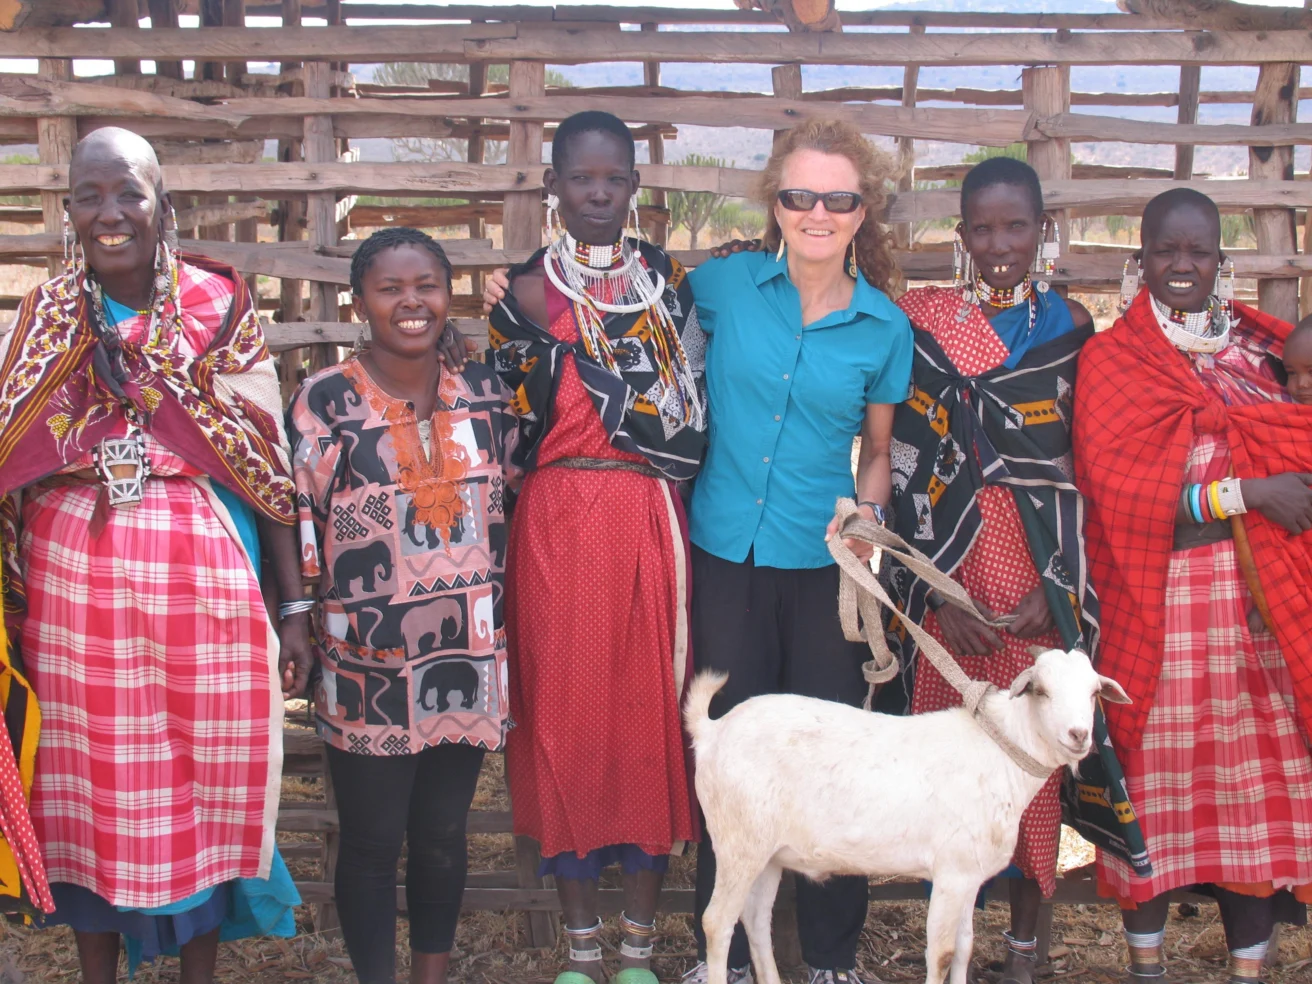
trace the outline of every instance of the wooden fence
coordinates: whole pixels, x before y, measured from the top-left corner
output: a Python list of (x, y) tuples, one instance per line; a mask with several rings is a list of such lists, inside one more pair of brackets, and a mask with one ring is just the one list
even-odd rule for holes
[[(58, 266), (67, 163), (77, 137), (103, 124), (125, 125), (151, 139), (159, 153), (188, 248), (281, 282), (276, 296), (260, 300), (288, 392), (302, 374), (330, 363), (357, 334), (343, 296), (356, 229), (402, 223), (467, 231), (446, 244), (452, 263), (475, 291), (454, 299), (462, 331), (483, 334), (476, 298), (485, 271), (526, 258), (542, 238), (542, 146), (554, 123), (581, 109), (604, 108), (626, 119), (649, 151), (642, 182), (655, 193), (641, 220), (659, 243), (668, 233), (667, 191), (752, 195), (755, 171), (666, 164), (667, 143), (683, 127), (748, 127), (777, 133), (814, 114), (846, 119), (869, 135), (893, 138), (907, 168), (884, 214), (897, 232), (901, 269), (910, 282), (950, 277), (950, 245), (912, 245), (911, 224), (955, 216), (957, 191), (916, 185), (960, 179), (968, 164), (913, 168), (917, 140), (992, 147), (1024, 142), (1061, 232), (1057, 284), (1084, 292), (1115, 290), (1128, 248), (1071, 242), (1073, 217), (1134, 214), (1163, 189), (1185, 185), (1209, 194), (1224, 211), (1253, 214), (1257, 248), (1233, 251), (1238, 276), (1255, 280), (1262, 308), (1289, 320), (1312, 307), (1312, 181), (1294, 172), (1294, 147), (1312, 144), (1312, 123), (1297, 122), (1301, 62), (1312, 56), (1312, 10), (1255, 11), (1242, 25), (1196, 18), (1188, 26), (1135, 15), (999, 14), (880, 11), (844, 14), (845, 34), (794, 34), (760, 28), (775, 22), (758, 12), (617, 7), (424, 7), (317, 0), (189, 0), (202, 26), (180, 28), (175, 0), (51, 0), (40, 26), (0, 33), (0, 57), (39, 59), (37, 73), (0, 75), (0, 143), (38, 145), (39, 164), (0, 164), (0, 196), (39, 195), (40, 205), (0, 207), (0, 220), (37, 227), (28, 234), (0, 236), (0, 263)], [(470, 907), (525, 910), (532, 944), (551, 943), (556, 896), (536, 878), (534, 848), (521, 842), (515, 872), (474, 875), (465, 901)], [(661, 84), (662, 63), (757, 63), (772, 66), (772, 93), (687, 91)], [(1072, 92), (1072, 65), (1174, 66), (1180, 74), (1175, 92)], [(350, 143), (364, 138), (453, 138), (467, 142), (467, 160), (436, 163), (362, 163)], [(322, 834), (325, 875), (301, 887), (329, 927), (335, 820), (330, 792), (323, 806), (286, 805), (279, 829)], [(394, 87), (361, 81), (349, 68), (387, 60), (467, 64), (469, 80)], [(1072, 141), (1174, 146), (1174, 168), (1074, 165)], [(641, 63), (643, 85), (578, 88), (547, 87), (545, 66), (603, 62)], [(803, 65), (901, 66), (903, 85), (803, 91)], [(921, 88), (921, 68), (1016, 65), (1022, 81), (1017, 89)], [(1195, 175), (1194, 147), (1247, 146), (1248, 177), (1221, 179)], [(1201, 66), (1257, 66), (1254, 91), (1202, 91)], [(318, 741), (302, 729), (287, 736), (288, 774), (322, 776)], [(1250, 125), (1198, 123), (1201, 104), (1252, 104)], [(1177, 107), (1175, 123), (1123, 119), (1105, 111), (1144, 106)], [(509, 833), (508, 814), (475, 812), (471, 832)], [(113, 75), (74, 76), (75, 59), (113, 59)], [(1056, 901), (1095, 902), (1089, 882), (1063, 882)], [(362, 196), (453, 199), (457, 204), (362, 204)], [(876, 885), (876, 899), (917, 897), (918, 886)], [(507, 142), (506, 164), (484, 163), (488, 140)], [(666, 892), (666, 909), (690, 911), (690, 892)], [(246, 27), (247, 15), (281, 17), (281, 27)], [(443, 23), (349, 25), (348, 17)], [(489, 83), (489, 65), (509, 65), (507, 83)], [(277, 62), (278, 74), (252, 74), (249, 61)], [(277, 241), (258, 242), (262, 222), (274, 228)], [(277, 141), (276, 161), (266, 162), (265, 141)], [(324, 18), (329, 26), (301, 26), (306, 15)], [(674, 252), (692, 266), (705, 252)], [(74, 29), (77, 18), (113, 26)], [(498, 249), (487, 229), (500, 225)]]

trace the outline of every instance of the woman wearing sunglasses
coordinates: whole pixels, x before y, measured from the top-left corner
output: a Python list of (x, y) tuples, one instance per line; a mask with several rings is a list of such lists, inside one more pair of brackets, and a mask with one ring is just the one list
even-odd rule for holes
[[(727, 671), (730, 678), (712, 706), (715, 717), (752, 696), (791, 692), (860, 706), (867, 690), (860, 667), (869, 650), (844, 638), (837, 615), (838, 572), (824, 541), (838, 527), (831, 518), (837, 497), (856, 496), (863, 517), (882, 522), (891, 497), (890, 445), (894, 406), (907, 398), (914, 344), (908, 319), (885, 294), (896, 273), (889, 234), (878, 221), (893, 163), (847, 124), (813, 119), (793, 129), (778, 143), (761, 179), (769, 216), (763, 251), (733, 253), (700, 266), (689, 276), (701, 321), (709, 340), (706, 370), (711, 423), (709, 447), (692, 498), (693, 654), (697, 669)], [(848, 876), (818, 884), (798, 879), (798, 933), (812, 984), (855, 983), (856, 948), (867, 910), (867, 879)], [(714, 886), (715, 864), (711, 845), (704, 831), (698, 857), (695, 926), (701, 960), (706, 954), (700, 919)], [(749, 951), (740, 925), (730, 948), (730, 982), (749, 977)], [(854, 484), (851, 457), (854, 436), (862, 437)], [(691, 981), (707, 973), (701, 962), (686, 975)]]

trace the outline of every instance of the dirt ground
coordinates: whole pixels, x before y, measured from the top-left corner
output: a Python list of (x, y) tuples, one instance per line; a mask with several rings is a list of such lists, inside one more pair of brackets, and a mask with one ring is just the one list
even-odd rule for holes
[[(519, 914), (471, 912), (461, 916), (451, 977), (458, 984), (549, 984), (566, 963), (563, 940), (552, 952), (526, 948)], [(310, 906), (301, 906), (297, 914), (299, 934), (296, 939), (247, 941), (222, 946), (217, 984), (279, 984), (302, 980), (333, 984), (351, 984), (355, 979), (339, 938), (327, 939), (313, 934)], [(1050, 962), (1040, 979), (1109, 984), (1119, 981), (1125, 960), (1117, 911), (1109, 906), (1058, 906)], [(859, 973), (870, 984), (924, 980), (924, 903), (872, 904), (861, 945)], [(75, 984), (80, 979), (72, 936), (66, 929), (40, 930), (9, 926), (0, 939), (0, 984)], [(1168, 927), (1167, 943), (1173, 984), (1219, 984), (1224, 981), (1225, 946), (1215, 907), (1203, 906), (1197, 914), (1184, 916), (1173, 910)], [(675, 915), (659, 917), (654, 970), (663, 981), (674, 981), (696, 961), (689, 916)], [(1001, 931), (1008, 923), (1005, 905), (992, 904), (977, 916), (972, 984), (992, 981), (1002, 958)], [(1282, 936), (1281, 963), (1269, 976), (1269, 984), (1310, 984), (1312, 980), (1312, 931), (1288, 929)], [(470, 871), (505, 871), (514, 867), (509, 836), (479, 835), (470, 837)], [(489, 755), (475, 802), (475, 809), (506, 809), (501, 756)], [(1092, 860), (1092, 848), (1067, 830), (1060, 859), (1063, 872), (1080, 867)], [(137, 971), (139, 984), (171, 984), (179, 979), (178, 961), (165, 959)], [(674, 858), (667, 884), (675, 889), (693, 887), (693, 857)], [(317, 780), (285, 779), (284, 799), (306, 800), (321, 798)], [(297, 858), (288, 862), (296, 878), (318, 880), (318, 861)], [(404, 981), (408, 960), (404, 918), (398, 932), (398, 975)], [(611, 919), (605, 938), (612, 973), (618, 962), (618, 934)], [(789, 984), (804, 983), (803, 970), (784, 971)]]

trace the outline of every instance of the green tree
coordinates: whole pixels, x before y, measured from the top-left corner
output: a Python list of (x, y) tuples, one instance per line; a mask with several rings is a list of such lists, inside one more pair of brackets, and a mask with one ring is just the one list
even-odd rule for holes
[[(964, 156), (963, 163), (979, 163), (987, 159), (998, 157), (1007, 157), (1022, 161), (1027, 161), (1027, 152), (1026, 143), (1018, 142), (1002, 147), (983, 147)], [(959, 184), (959, 182), (951, 182), (950, 184)]]
[[(401, 85), (427, 87), (430, 80), (467, 83), (469, 79), (469, 66), (464, 64), (401, 62), (390, 62), (379, 66), (374, 75), (374, 82), (381, 85)], [(468, 156), (468, 140), (455, 138), (396, 138), (392, 140), (395, 159), (406, 161), (466, 161)], [(506, 142), (489, 140), (485, 142), (484, 163), (505, 164)], [(509, 65), (488, 65), (487, 72), (487, 83), (505, 85), (509, 83)], [(572, 83), (558, 71), (549, 69), (546, 73), (546, 86), (571, 87)]]
[(735, 230), (739, 229), (743, 210), (742, 206), (738, 203), (730, 201), (724, 203), (714, 211), (709, 220), (708, 225), (712, 235), (717, 243), (723, 242), (733, 237)]
[(745, 207), (740, 211), (738, 228), (744, 238), (751, 239), (761, 236), (765, 226), (765, 215), (757, 209), (752, 207)]
[[(718, 208), (725, 202), (725, 196), (709, 192), (669, 191), (667, 195), (667, 206), (670, 212), (670, 228), (674, 229), (683, 226), (689, 230), (691, 250), (698, 248), (698, 236)], [(707, 167), (727, 167), (723, 159), (694, 153), (688, 155), (679, 163), (686, 166)]]

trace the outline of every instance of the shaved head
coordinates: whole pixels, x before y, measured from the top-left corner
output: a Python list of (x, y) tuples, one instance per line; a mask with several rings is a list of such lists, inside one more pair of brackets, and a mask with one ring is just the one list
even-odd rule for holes
[(1171, 189), (1156, 196), (1145, 206), (1141, 224), (1141, 237), (1144, 242), (1157, 235), (1167, 217), (1179, 211), (1191, 211), (1204, 214), (1216, 229), (1216, 244), (1219, 249), (1220, 241), (1220, 215), (1218, 207), (1209, 197), (1193, 189), (1180, 187)]
[(75, 184), (77, 174), (82, 165), (94, 162), (100, 164), (117, 162), (136, 172), (155, 188), (158, 195), (164, 194), (161, 168), (156, 153), (149, 142), (134, 132), (118, 127), (103, 127), (92, 132), (78, 142), (74, 149), (69, 168), (70, 185)]

